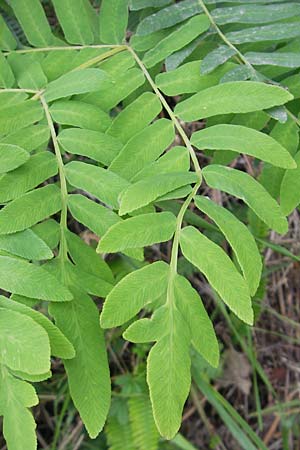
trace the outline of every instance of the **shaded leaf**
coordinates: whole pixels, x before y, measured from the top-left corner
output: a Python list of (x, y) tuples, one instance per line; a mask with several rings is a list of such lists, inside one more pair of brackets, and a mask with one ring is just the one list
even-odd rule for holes
[(155, 47), (150, 49), (144, 56), (143, 61), (146, 67), (152, 67), (159, 62), (163, 60), (168, 56), (174, 52), (180, 49), (189, 43), (198, 36), (209, 28), (210, 23), (206, 15), (199, 15), (192, 18), (187, 22), (160, 41)]
[(263, 41), (278, 41), (282, 40), (295, 38), (300, 36), (300, 31), (299, 22), (293, 22), (291, 23), (273, 24), (257, 27), (249, 28), (237, 31), (233, 31), (226, 34), (227, 39), (234, 44), (240, 44), (249, 42), (251, 43)]
[(37, 47), (46, 47), (49, 45), (53, 44), (54, 37), (52, 34), (51, 29), (42, 6), (39, 0), (11, 0), (10, 4), (22, 28), (30, 44)]
[(79, 269), (104, 280), (111, 284), (114, 284), (114, 277), (112, 272), (108, 264), (104, 260), (101, 256), (97, 255), (95, 249), (88, 245), (78, 236), (68, 230), (67, 235), (68, 250), (73, 261)]
[[(98, 236), (102, 237), (110, 227), (116, 223), (122, 220), (116, 213), (105, 207), (96, 203), (81, 195), (76, 194), (68, 196), (68, 206), (74, 218), (78, 221), (86, 226)], [(128, 249), (122, 253), (139, 260), (143, 260), (143, 253), (142, 249), (136, 249)]]
[(56, 15), (62, 27), (66, 40), (72, 44), (92, 44), (94, 41), (92, 22), (89, 17), (88, 12), (85, 6), (86, 0), (77, 0), (75, 3), (71, 0), (53, 0)]
[(21, 147), (25, 150), (29, 152), (36, 149), (49, 140), (50, 135), (49, 128), (44, 125), (31, 125), (33, 126), (26, 127), (0, 138), (0, 142), (3, 143), (17, 145)]
[(16, 53), (13, 53), (8, 56), (8, 60), (13, 70), (19, 87), (25, 89), (29, 89), (38, 90), (46, 86), (48, 80), (43, 71), (40, 62), (33, 58), (32, 55), (24, 55)]
[(0, 49), (3, 50), (10, 51), (8, 50), (13, 50), (16, 48), (17, 44), (16, 40), (14, 36), (7, 25), (3, 17), (1, 15), (0, 17), (0, 27), (1, 31), (0, 36)]
[(137, 68), (133, 68), (123, 72), (117, 74), (119, 75), (115, 77), (113, 86), (95, 93), (88, 94), (80, 99), (83, 101), (94, 104), (100, 107), (103, 111), (108, 111), (116, 106), (123, 100), (139, 87), (144, 84), (145, 78), (141, 70)]
[(0, 87), (3, 88), (9, 88), (13, 87), (15, 80), (15, 78), (10, 66), (7, 60), (1, 51), (0, 52)]
[(188, 171), (190, 167), (190, 161), (189, 154), (186, 147), (176, 146), (171, 148), (168, 152), (163, 155), (157, 160), (150, 164), (146, 166), (140, 171), (135, 175), (131, 181), (134, 182), (141, 180), (147, 177), (150, 177), (165, 173), (177, 172), (181, 172)]
[(225, 73), (236, 66), (235, 64), (231, 63), (224, 64), (224, 66), (218, 68), (208, 75), (203, 75), (201, 70), (203, 62), (199, 60), (187, 63), (182, 65), (176, 69), (168, 72), (159, 73), (156, 77), (156, 82), (159, 88), (167, 95), (172, 96), (187, 93), (194, 93), (206, 89), (219, 83), (220, 80)]
[(221, 45), (206, 55), (203, 60), (201, 64), (201, 68), (200, 69), (202, 74), (207, 74), (211, 72), (220, 65), (224, 63), (233, 56), (236, 52), (230, 47), (226, 45)]
[(121, 43), (124, 39), (128, 20), (128, 0), (102, 0), (99, 18), (100, 20), (100, 38), (104, 43), (111, 44), (117, 44)]
[(174, 292), (177, 306), (185, 320), (190, 330), (191, 337), (191, 341), (194, 347), (213, 367), (217, 367), (219, 363), (219, 346), (212, 323), (204, 307), (201, 299), (197, 292), (184, 277), (177, 275), (174, 285)]

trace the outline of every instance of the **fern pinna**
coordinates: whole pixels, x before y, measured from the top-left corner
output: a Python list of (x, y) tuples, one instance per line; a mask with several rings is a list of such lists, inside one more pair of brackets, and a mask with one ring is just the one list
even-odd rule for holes
[[(286, 217), (300, 202), (298, 161), (299, 61), (300, 7), (297, 2), (269, 0), (229, 0), (185, 0), (175, 3), (170, 0), (102, 0), (99, 13), (88, 0), (52, 0), (48, 6), (57, 19), (55, 27), (51, 27), (40, 0), (12, 0), (1, 3), (0, 62), (1, 73), (0, 146), (0, 250), (0, 289), (12, 295), (1, 297), (0, 382), (0, 411), (3, 416), (3, 431), (9, 450), (36, 449), (35, 424), (29, 408), (38, 402), (32, 383), (51, 377), (50, 355), (62, 358), (67, 375), (71, 396), (90, 436), (95, 438), (103, 428), (110, 405), (110, 378), (103, 329), (125, 325), (124, 338), (133, 343), (153, 342), (147, 361), (147, 380), (155, 423), (161, 435), (170, 440), (180, 428), (182, 411), (190, 389), (191, 346), (214, 367), (218, 365), (219, 349), (213, 326), (198, 293), (186, 278), (178, 273), (178, 257), (180, 253), (205, 276), (211, 287), (237, 317), (249, 325), (253, 324), (252, 301), (261, 279), (262, 263), (256, 240), (266, 236), (268, 228), (284, 234), (288, 227)], [(253, 232), (230, 210), (202, 195), (204, 185), (240, 199), (249, 207)], [(170, 261), (144, 262), (143, 247), (172, 240)], [(132, 261), (131, 270), (117, 282), (104, 255), (119, 252)], [(96, 251), (68, 228), (68, 217), (72, 217), (100, 238)], [(233, 259), (205, 233), (211, 220), (233, 251)], [(203, 216), (198, 227), (188, 225), (188, 213), (191, 203)], [(240, 154), (256, 167), (250, 174), (236, 167)], [(49, 302), (48, 310), (55, 323), (32, 307), (42, 301)], [(206, 124), (188, 136), (183, 122)], [(197, 150), (203, 150), (210, 162), (201, 170)], [(105, 299), (99, 322), (99, 311), (91, 296)], [(147, 306), (153, 315), (139, 318), (138, 314)], [(140, 406), (133, 401), (128, 405), (132, 415)], [(175, 108), (171, 108), (168, 96), (179, 98)], [(253, 222), (263, 224), (264, 230), (260, 236)], [(115, 426), (111, 418), (108, 428)]]

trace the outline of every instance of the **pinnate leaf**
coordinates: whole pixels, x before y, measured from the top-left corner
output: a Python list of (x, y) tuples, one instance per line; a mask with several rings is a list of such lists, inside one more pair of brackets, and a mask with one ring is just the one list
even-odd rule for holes
[(78, 161), (74, 161), (66, 165), (65, 169), (67, 178), (71, 185), (89, 192), (109, 206), (118, 209), (119, 207), (118, 197), (121, 191), (122, 191), (128, 187), (129, 183), (125, 180), (109, 170), (105, 169)]
[(238, 125), (222, 124), (209, 127), (194, 133), (191, 140), (192, 144), (201, 149), (228, 150), (240, 153), (244, 153), (255, 157), (279, 167), (287, 168), (291, 168), (295, 167), (295, 162), (288, 151), (278, 142), (270, 136), (250, 128)]
[(0, 307), (6, 309), (10, 311), (14, 311), (23, 315), (31, 318), (45, 330), (48, 336), (51, 350), (51, 354), (57, 357), (68, 359), (75, 357), (75, 352), (73, 346), (58, 328), (45, 316), (41, 313), (25, 305), (2, 296), (0, 296)]
[(198, 179), (197, 175), (193, 173), (183, 173), (179, 172), (179, 173), (164, 174), (147, 178), (136, 183), (130, 186), (123, 192), (121, 197), (120, 214), (121, 215), (131, 212), (148, 204), (167, 193), (181, 187), (191, 183), (195, 183)]
[(157, 96), (150, 92), (145, 92), (132, 102), (124, 109), (117, 116), (108, 130), (107, 133), (117, 138), (122, 142), (125, 143), (136, 134), (140, 132), (144, 128), (160, 113), (162, 106)]
[(108, 114), (103, 111), (97, 106), (80, 101), (70, 100), (61, 100), (53, 103), (50, 108), (50, 112), (53, 119), (57, 123), (96, 131), (105, 132), (110, 125), (112, 121)]
[(159, 62), (163, 60), (168, 56), (188, 44), (198, 36), (209, 28), (210, 24), (208, 18), (204, 15), (197, 15), (185, 23), (159, 42), (155, 47), (150, 49), (144, 56), (143, 61), (146, 67), (150, 68)]
[(17, 256), (30, 260), (45, 260), (53, 258), (53, 253), (46, 243), (36, 234), (30, 229), (19, 232), (0, 236), (0, 249)]
[(10, 51), (8, 50), (13, 50), (16, 48), (17, 44), (16, 39), (7, 25), (3, 17), (1, 15), (0, 17), (0, 26), (1, 30), (0, 41), (0, 49)]
[(151, 349), (147, 361), (147, 377), (155, 422), (161, 435), (167, 439), (173, 438), (181, 424), (182, 410), (190, 389), (191, 378), (190, 371), (190, 362), (189, 348), (190, 334), (185, 322), (177, 309), (170, 311), (166, 311), (165, 322), (165, 333)]
[[(13, 171), (7, 173), (0, 178), (0, 202), (6, 202), (15, 199), (30, 190), (34, 188), (56, 174), (58, 170), (56, 159), (54, 155), (47, 151), (45, 151), (31, 156), (29, 160), (23, 165)], [(53, 187), (49, 190), (52, 191)]]
[(1, 158), (0, 174), (11, 171), (24, 164), (30, 157), (27, 151), (16, 145), (0, 143), (0, 160)]
[(57, 281), (55, 277), (48, 273), (42, 268), (31, 263), (5, 256), (0, 256), (0, 288), (6, 291), (24, 296), (43, 300), (61, 302), (72, 300), (72, 295), (68, 290)]
[(165, 173), (180, 172), (188, 171), (190, 167), (190, 163), (189, 154), (186, 147), (180, 146), (175, 146), (169, 151), (164, 154), (157, 160), (150, 164), (146, 166), (139, 172), (135, 175), (131, 181), (134, 182), (141, 180), (145, 178)]
[(68, 230), (67, 235), (68, 250), (71, 256), (73, 261), (76, 265), (81, 270), (104, 280), (109, 283), (114, 284), (114, 277), (112, 272), (109, 266), (102, 257), (96, 254), (95, 249), (85, 243), (79, 236), (69, 231)]
[(72, 359), (63, 361), (67, 372), (70, 391), (75, 406), (78, 410), (80, 415), (91, 438), (95, 438), (102, 429), (109, 409), (111, 392), (109, 370), (103, 332), (99, 326), (99, 315), (98, 310), (91, 298), (80, 289), (76, 284), (76, 276), (73, 275), (71, 281), (74, 296), (74, 300), (70, 303), (52, 304), (50, 312), (54, 317), (57, 325), (73, 345), (77, 355)]
[(15, 104), (11, 105), (5, 102), (4, 105), (6, 106), (0, 108), (0, 133), (4, 134), (8, 134), (20, 129), (24, 128), (42, 119), (43, 115), (43, 110), (39, 102), (35, 101), (28, 100)]
[(210, 240), (190, 225), (181, 231), (180, 244), (183, 255), (205, 275), (209, 282), (228, 306), (240, 319), (249, 324), (253, 324), (253, 313), (251, 304), (251, 300), (248, 287), (244, 279), (237, 270), (233, 263), (224, 251), (216, 244)]
[(52, 34), (50, 26), (47, 19), (42, 5), (39, 0), (12, 0), (10, 4), (26, 36), (26, 37), (31, 45), (39, 47), (46, 47), (53, 43), (54, 37)]
[(260, 282), (262, 267), (261, 257), (254, 239), (248, 228), (227, 209), (218, 205), (206, 197), (200, 196), (196, 196), (195, 203), (198, 209), (208, 215), (217, 225), (228, 241), (236, 255), (239, 264), (242, 270), (245, 279), (249, 287), (251, 295), (254, 295)]
[(30, 227), (38, 222), (43, 220), (48, 217), (57, 212), (61, 209), (61, 200), (60, 189), (54, 185), (48, 185), (25, 194), (17, 198), (0, 210), (0, 234), (8, 234), (23, 230)]
[(295, 22), (278, 24), (277, 23), (254, 27), (248, 28), (237, 31), (233, 31), (226, 34), (226, 36), (233, 44), (252, 43), (263, 41), (277, 41), (294, 38), (300, 36), (299, 22)]
[(31, 374), (39, 374), (47, 372), (50, 368), (50, 346), (48, 336), (45, 330), (31, 318), (19, 312), (1, 308), (0, 309), (0, 362), (13, 370), (19, 370)]
[(53, 0), (53, 3), (57, 17), (62, 27), (66, 40), (72, 44), (92, 44), (94, 41), (93, 29), (92, 22), (88, 14), (85, 4), (86, 0), (77, 0), (75, 3), (71, 0)]
[(282, 213), (278, 204), (270, 195), (261, 184), (245, 172), (219, 165), (211, 165), (204, 168), (203, 173), (206, 182), (210, 187), (224, 191), (241, 199), (272, 229), (282, 234), (286, 233), (288, 226), (286, 219)]
[(38, 404), (38, 398), (33, 387), (28, 383), (13, 376), (3, 364), (0, 371), (1, 388), (0, 393), (0, 414), (3, 415), (3, 434), (8, 447), (17, 450), (23, 450), (25, 448), (29, 450), (36, 450), (37, 446), (37, 441), (35, 431), (36, 426), (32, 414), (27, 408), (34, 406)]
[(122, 220), (116, 213), (109, 209), (79, 194), (72, 194), (68, 196), (68, 206), (74, 218), (79, 222), (86, 226), (96, 234), (101, 238), (111, 226), (117, 223)]
[(41, 125), (32, 125), (21, 129), (0, 138), (0, 142), (10, 144), (17, 145), (29, 152), (39, 147), (43, 144), (47, 143), (49, 139), (50, 134), (49, 129), (46, 125)]
[(128, 142), (112, 162), (109, 169), (126, 179), (129, 180), (137, 173), (141, 170), (148, 164), (152, 162), (160, 156), (167, 147), (171, 144), (175, 137), (174, 128), (172, 122), (166, 119), (160, 119), (144, 129), (133, 137)]
[(109, 170), (78, 161), (74, 161), (66, 165), (65, 170), (67, 179), (71, 185), (84, 190), (96, 196), (100, 200), (116, 209), (119, 207), (118, 197), (121, 191), (127, 188), (129, 184), (128, 182), (113, 172)]
[(214, 367), (217, 367), (219, 362), (219, 348), (213, 325), (204, 307), (201, 299), (197, 292), (184, 277), (177, 275), (175, 279), (174, 288), (176, 303), (178, 308), (185, 320), (190, 330), (192, 346)]
[[(168, 265), (161, 261), (158, 261), (133, 272), (124, 277), (112, 290), (106, 299), (104, 305), (100, 318), (100, 323), (103, 328), (109, 328), (121, 325), (129, 320), (139, 312), (144, 306), (158, 298), (166, 292), (167, 284), (167, 278), (169, 270)], [(130, 298), (130, 304), (124, 300)]]
[[(69, 195), (68, 206), (74, 218), (87, 227), (100, 237), (102, 237), (111, 226), (123, 220), (115, 213), (115, 212), (79, 194)], [(143, 253), (142, 249), (134, 248), (136, 249), (127, 249), (124, 253), (131, 257), (135, 258), (139, 260), (143, 260)]]
[(117, 139), (107, 134), (97, 131), (87, 129), (73, 128), (69, 128), (62, 131), (58, 136), (58, 140), (64, 150), (70, 153), (85, 156), (106, 165), (109, 165), (122, 148), (122, 143)]
[(101, 4), (100, 15), (99, 17), (100, 21), (100, 37), (103, 42), (109, 44), (117, 44), (121, 43), (125, 37), (126, 30), (128, 18), (128, 0), (103, 0)]
[(199, 60), (186, 63), (173, 70), (161, 73), (156, 76), (156, 83), (161, 90), (167, 95), (172, 96), (187, 93), (194, 93), (211, 87), (218, 84), (223, 75), (233, 68), (238, 67), (234, 64), (229, 62), (218, 68), (208, 75), (202, 74), (202, 68), (204, 61)]
[(225, 83), (208, 88), (177, 104), (175, 112), (180, 118), (186, 121), (192, 121), (221, 114), (238, 113), (246, 113), (266, 109), (283, 104), (293, 99), (293, 96), (288, 92), (280, 87), (259, 82), (249, 81), (238, 81)]
[(131, 248), (142, 247), (169, 240), (175, 232), (176, 224), (176, 217), (171, 213), (164, 212), (160, 213), (152, 213), (139, 215), (117, 223), (108, 230), (101, 240), (96, 251), (109, 253), (121, 251), (127, 248)]
[[(181, 22), (196, 14), (201, 12), (202, 10), (199, 4), (196, 0), (185, 0), (180, 3), (180, 5), (174, 4), (160, 10), (155, 13), (148, 16), (139, 23), (137, 30), (137, 35), (146, 35), (165, 28), (168, 28)], [(156, 5), (157, 2), (152, 2), (152, 6)], [(162, 0), (157, 0), (160, 2)]]
[(49, 83), (45, 91), (45, 99), (49, 102), (54, 100), (72, 95), (101, 90), (108, 88), (111, 82), (106, 72), (96, 68), (87, 68), (85, 69), (75, 70), (67, 73), (55, 80)]

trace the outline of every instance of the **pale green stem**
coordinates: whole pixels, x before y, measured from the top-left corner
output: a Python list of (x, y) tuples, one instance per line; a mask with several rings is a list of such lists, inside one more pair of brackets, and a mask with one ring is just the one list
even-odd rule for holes
[(116, 47), (111, 50), (93, 58), (83, 63), (74, 69), (72, 70), (83, 69), (89, 67), (116, 54), (127, 49), (127, 46), (125, 45), (121, 46)]
[(17, 92), (21, 92), (33, 94), (36, 94), (40, 91), (28, 89), (17, 88), (13, 88), (5, 89), (7, 88), (2, 88), (1, 90), (0, 88), (0, 92), (8, 92), (12, 93)]
[(68, 195), (66, 179), (64, 170), (64, 166), (55, 130), (53, 122), (50, 114), (48, 105), (43, 95), (40, 95), (40, 100), (44, 109), (52, 140), (55, 152), (59, 172), (61, 193), (61, 207), (60, 230), (60, 242), (59, 253), (58, 257), (60, 258), (62, 262), (66, 261), (68, 258), (68, 254), (66, 238), (67, 222), (67, 201)]
[(201, 169), (195, 152), (191, 144), (189, 139), (174, 113), (161, 93), (155, 83), (148, 71), (141, 60), (131, 47), (128, 46), (128, 49), (134, 57), (137, 63), (141, 69), (150, 85), (168, 114), (188, 150), (194, 166), (196, 174), (198, 175), (199, 179), (186, 199), (183, 203), (179, 211), (176, 221), (176, 229), (174, 235), (171, 254), (169, 275), (168, 279), (167, 298), (166, 304), (170, 306), (170, 310), (171, 320), (172, 320), (174, 297), (173, 295), (174, 281), (177, 271), (178, 257), (180, 233), (185, 212), (196, 194), (202, 182), (202, 178)]
[(128, 46), (128, 49), (134, 57), (137, 63), (143, 72), (147, 80), (151, 86), (153, 90), (161, 102), (168, 114), (184, 143), (190, 154), (196, 173), (199, 177), (200, 182), (202, 178), (201, 169), (195, 152), (184, 130), (180, 124), (174, 113), (161, 93), (152, 78), (145, 66), (138, 56), (132, 48)]
[(178, 257), (179, 245), (180, 234), (182, 226), (184, 215), (189, 206), (191, 202), (195, 196), (201, 184), (200, 181), (196, 183), (191, 192), (182, 205), (179, 211), (176, 221), (176, 229), (174, 235), (172, 246), (171, 256), (170, 263), (170, 268), (168, 281), (167, 298), (167, 304), (173, 304), (173, 284), (175, 276), (177, 272)]
[(211, 23), (211, 24), (225, 44), (233, 50), (238, 56), (242, 62), (244, 64), (248, 67), (253, 71), (255, 72), (254, 68), (253, 67), (240, 51), (239, 51), (237, 47), (233, 45), (223, 32), (221, 30), (216, 23), (210, 12), (206, 6), (203, 0), (198, 0), (199, 5), (207, 16)]
[(14, 50), (4, 52), (5, 56), (6, 54), (17, 53), (26, 53), (39, 52), (60, 51), (65, 51), (80, 50), (88, 48), (93, 48), (97, 49), (104, 48), (112, 48), (123, 47), (123, 45), (118, 44), (114, 45), (104, 44), (102, 44), (97, 45), (87, 45), (65, 46), (44, 47), (38, 48), (30, 48)]

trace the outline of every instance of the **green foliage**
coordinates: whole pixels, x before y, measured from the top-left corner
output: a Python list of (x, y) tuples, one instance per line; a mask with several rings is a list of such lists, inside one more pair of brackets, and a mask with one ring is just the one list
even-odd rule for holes
[(293, 96), (283, 89), (277, 86), (273, 86), (262, 83), (251, 81), (235, 81), (220, 84), (204, 90), (179, 103), (175, 109), (175, 113), (182, 119), (186, 121), (192, 121), (217, 115), (233, 113), (246, 113), (254, 111), (266, 109), (283, 104), (293, 99)]
[[(61, 358), (66, 371), (71, 397), (90, 436), (94, 439), (104, 427), (110, 406), (111, 386), (103, 328), (122, 326), (123, 337), (136, 344), (146, 343), (150, 349), (147, 360), (147, 380), (150, 398), (145, 387), (125, 405), (131, 428), (127, 428), (114, 410), (118, 404), (114, 399), (106, 427), (108, 445), (112, 449), (157, 449), (160, 435), (170, 440), (177, 434), (191, 382), (191, 351), (200, 355), (213, 367), (218, 367), (219, 347), (212, 323), (199, 295), (187, 278), (179, 274), (178, 253), (189, 268), (204, 275), (211, 287), (238, 318), (253, 325), (252, 299), (261, 281), (262, 260), (254, 238), (265, 238), (269, 228), (283, 235), (288, 229), (287, 215), (299, 205), (299, 73), (299, 5), (278, 0), (184, 0), (176, 3), (168, 0), (102, 0), (99, 10), (89, 1), (52, 0), (49, 4), (58, 19), (53, 29), (40, 0), (10, 0), (6, 16), (18, 21), (23, 39), (16, 36), (4, 18), (0, 20), (0, 285), (6, 296), (0, 298), (0, 413), (3, 417), (3, 431), (9, 450), (36, 450), (35, 424), (29, 408), (37, 404), (38, 399), (30, 382), (50, 378), (50, 355)], [(218, 190), (222, 205), (203, 196), (205, 182), (210, 189)], [(163, 252), (146, 252), (149, 257), (144, 263), (143, 247), (162, 243)], [(78, 236), (81, 225), (89, 229), (92, 240), (89, 246)], [(30, 307), (44, 300), (50, 318)], [(201, 171), (195, 147), (208, 157)], [(234, 259), (219, 245), (226, 240), (234, 253)], [(99, 321), (98, 298), (105, 299)], [(250, 228), (242, 221), (250, 211)], [(106, 259), (106, 253), (122, 253), (127, 256), (114, 255)], [(235, 214), (237, 203), (241, 206), (242, 215)], [(239, 203), (221, 193), (227, 193), (244, 203)], [(202, 383), (207, 396), (213, 397), (210, 390)], [(234, 424), (230, 430), (240, 440)], [(188, 209), (193, 202), (195, 207), (193, 212)]]
[[(219, 246), (211, 241), (199, 232), (194, 227), (186, 227), (181, 231), (180, 242), (182, 251), (184, 256), (202, 272), (204, 273), (210, 283), (228, 306), (239, 318), (249, 324), (253, 324), (253, 318), (251, 300), (249, 293), (249, 289), (246, 283), (235, 268), (233, 263), (227, 255), (222, 250)], [(218, 274), (222, 272), (222, 279)], [(197, 252), (194, 252), (194, 248), (197, 248)], [(239, 290), (235, 290), (238, 284)]]

